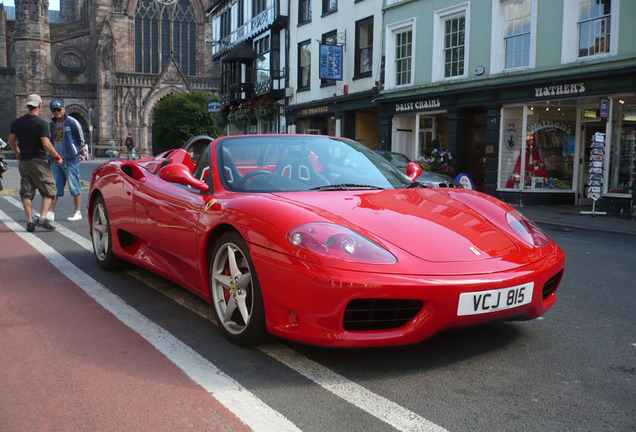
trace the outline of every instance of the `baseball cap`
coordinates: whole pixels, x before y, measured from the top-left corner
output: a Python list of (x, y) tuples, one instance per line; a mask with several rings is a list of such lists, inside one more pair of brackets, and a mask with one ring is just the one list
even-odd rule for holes
[(59, 99), (53, 99), (50, 104), (50, 108), (51, 110), (63, 108), (65, 105), (63, 101)]
[(37, 94), (29, 94), (27, 98), (27, 106), (36, 107), (40, 106), (42, 102), (42, 101), (41, 97)]

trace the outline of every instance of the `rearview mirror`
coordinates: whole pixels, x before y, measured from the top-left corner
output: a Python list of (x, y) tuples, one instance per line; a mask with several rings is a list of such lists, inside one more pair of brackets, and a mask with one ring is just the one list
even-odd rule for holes
[(209, 185), (204, 181), (196, 179), (185, 165), (179, 164), (170, 164), (160, 169), (159, 176), (162, 180), (172, 183), (182, 184), (204, 192), (208, 191)]

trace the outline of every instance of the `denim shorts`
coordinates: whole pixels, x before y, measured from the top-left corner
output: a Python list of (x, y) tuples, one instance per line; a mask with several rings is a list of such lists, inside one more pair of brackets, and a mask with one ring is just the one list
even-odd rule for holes
[(60, 166), (52, 162), (51, 168), (54, 175), (58, 196), (64, 196), (64, 191), (67, 181), (68, 183), (68, 187), (71, 195), (74, 196), (81, 194), (81, 185), (79, 171), (80, 164), (67, 164), (65, 163)]

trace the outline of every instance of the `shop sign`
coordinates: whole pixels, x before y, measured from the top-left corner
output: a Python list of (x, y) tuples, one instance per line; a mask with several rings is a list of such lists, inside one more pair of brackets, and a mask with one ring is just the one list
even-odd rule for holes
[(527, 128), (528, 132), (533, 133), (539, 130), (546, 129), (558, 129), (563, 131), (570, 135), (573, 133), (572, 127), (566, 124), (554, 121), (549, 119), (546, 119), (528, 126)]
[(581, 82), (582, 83), (578, 83), (559, 85), (555, 85), (543, 87), (535, 87), (535, 98), (538, 98), (554, 96), (559, 96), (575, 94), (585, 93), (586, 89), (585, 87), (585, 83)]
[(304, 116), (323, 114), (330, 112), (331, 108), (330, 106), (322, 106), (318, 107), (310, 108), (303, 109), (299, 111), (299, 115)]
[(407, 112), (438, 108), (442, 105), (439, 99), (431, 99), (429, 100), (422, 100), (414, 102), (410, 102), (398, 103), (395, 104), (395, 112)]
[(599, 110), (601, 119), (607, 121), (609, 117), (610, 103), (609, 99), (601, 98), (599, 104)]
[(343, 47), (339, 45), (334, 45), (320, 44), (320, 60), (319, 77), (320, 79), (341, 80), (343, 79), (343, 73), (342, 69), (343, 61)]

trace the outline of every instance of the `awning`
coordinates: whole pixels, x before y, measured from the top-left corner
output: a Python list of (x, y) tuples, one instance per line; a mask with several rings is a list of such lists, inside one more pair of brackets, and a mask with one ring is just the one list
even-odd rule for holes
[(252, 60), (257, 56), (250, 43), (246, 42), (241, 42), (235, 46), (226, 54), (222, 57), (222, 61), (245, 60)]

